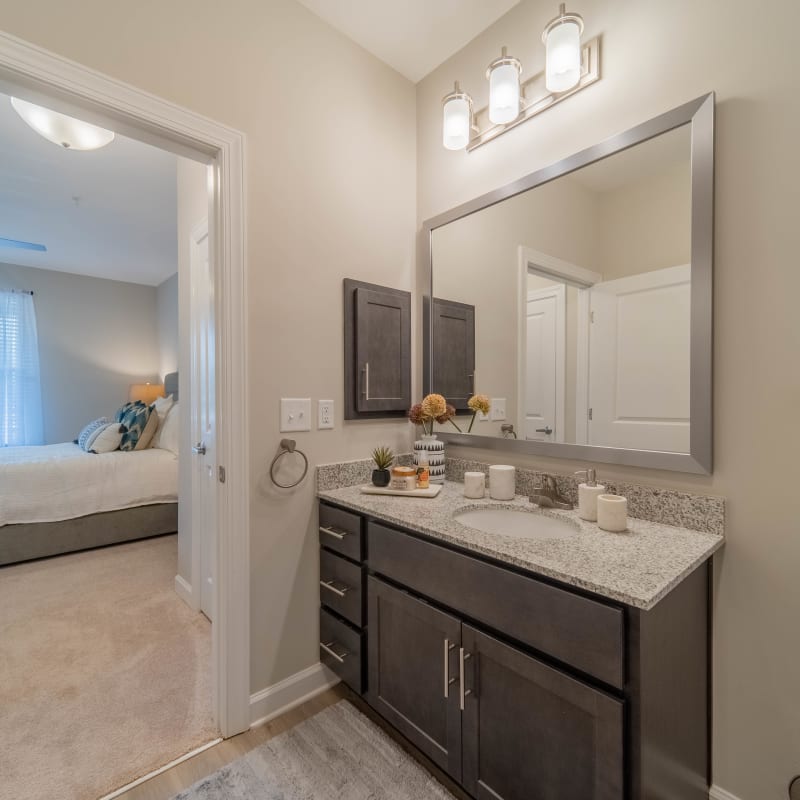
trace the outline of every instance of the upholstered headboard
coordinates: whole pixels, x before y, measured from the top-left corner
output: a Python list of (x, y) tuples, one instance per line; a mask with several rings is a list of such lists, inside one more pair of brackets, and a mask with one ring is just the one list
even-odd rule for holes
[(173, 395), (173, 399), (177, 402), (179, 399), (179, 387), (178, 372), (165, 374), (164, 381), (164, 392), (165, 396)]

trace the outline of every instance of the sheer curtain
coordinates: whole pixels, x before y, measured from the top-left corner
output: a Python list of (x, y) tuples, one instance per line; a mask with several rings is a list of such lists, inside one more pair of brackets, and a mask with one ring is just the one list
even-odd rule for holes
[(37, 328), (33, 296), (29, 293), (6, 291), (0, 291), (0, 446), (38, 445), (43, 443), (43, 429)]

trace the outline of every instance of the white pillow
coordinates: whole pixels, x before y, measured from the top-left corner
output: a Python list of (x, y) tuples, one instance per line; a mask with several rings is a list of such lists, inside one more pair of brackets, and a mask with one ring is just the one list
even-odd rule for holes
[(167, 414), (163, 424), (159, 429), (158, 436), (158, 444), (153, 446), (170, 451), (177, 456), (179, 449), (180, 410), (178, 401), (172, 407)]
[(86, 448), (88, 452), (99, 454), (116, 451), (120, 446), (123, 435), (125, 431), (125, 427), (118, 422), (112, 422), (103, 426), (96, 431), (87, 443)]
[(149, 446), (155, 448), (160, 448), (160, 433), (169, 412), (175, 402), (173, 394), (166, 397), (157, 398), (153, 405), (158, 421), (158, 426), (152, 439)]

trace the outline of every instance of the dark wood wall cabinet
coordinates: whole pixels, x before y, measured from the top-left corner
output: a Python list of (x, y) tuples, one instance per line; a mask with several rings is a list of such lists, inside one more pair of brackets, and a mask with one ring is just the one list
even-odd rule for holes
[(432, 324), (433, 330), (432, 353), (432, 384), (431, 391), (441, 394), (459, 411), (468, 411), (467, 401), (475, 392), (475, 307), (471, 305), (435, 298), (432, 302)]
[(421, 752), (479, 800), (707, 800), (709, 779), (708, 610), (709, 567), (702, 565), (649, 612), (633, 608), (556, 583), (332, 505), (320, 503), (321, 659)]
[(345, 419), (376, 418), (402, 416), (406, 414), (411, 404), (411, 293), (349, 279), (344, 279)]

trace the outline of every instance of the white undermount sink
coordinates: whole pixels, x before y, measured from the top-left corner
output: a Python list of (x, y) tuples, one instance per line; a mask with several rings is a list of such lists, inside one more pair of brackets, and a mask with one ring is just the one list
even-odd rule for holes
[(541, 514), (507, 508), (481, 508), (464, 511), (454, 515), (454, 519), (461, 524), (484, 532), (528, 539), (560, 539), (572, 537), (577, 534), (577, 530), (568, 522)]

